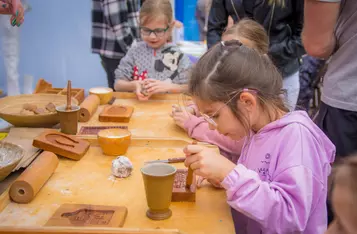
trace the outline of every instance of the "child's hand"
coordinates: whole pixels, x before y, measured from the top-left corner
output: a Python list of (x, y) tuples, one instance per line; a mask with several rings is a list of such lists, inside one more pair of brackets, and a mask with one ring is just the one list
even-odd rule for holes
[(136, 95), (139, 101), (145, 101), (149, 100), (149, 99), (151, 95), (147, 94), (148, 95), (144, 95), (142, 92), (142, 85), (144, 84), (143, 81), (135, 81), (136, 87)]
[[(207, 179), (205, 178), (200, 176), (196, 176), (196, 184), (197, 188), (199, 188), (203, 185), (201, 184)], [(207, 181), (211, 184), (216, 188), (222, 188), (222, 187), (219, 181), (212, 180), (208, 179)]]
[(10, 20), (11, 25), (14, 26), (16, 25), (19, 26), (23, 23), (24, 19), (24, 10), (22, 5), (20, 1), (18, 0), (0, 0), (0, 14), (3, 14), (12, 15), (11, 19)]
[(183, 149), (186, 155), (185, 166), (190, 167), (195, 173), (195, 174), (216, 182), (222, 182), (227, 175), (234, 169), (236, 165), (223, 156), (217, 153), (212, 149), (197, 145), (189, 145)]
[(186, 111), (184, 111), (176, 109), (177, 108), (173, 106), (173, 109), (171, 114), (169, 115), (172, 117), (176, 124), (177, 125), (183, 129), (184, 129), (184, 125), (185, 123), (192, 115)]
[(172, 83), (167, 82), (153, 79), (148, 79), (146, 80), (145, 81), (144, 86), (148, 93), (152, 94), (163, 93), (171, 91), (172, 87)]

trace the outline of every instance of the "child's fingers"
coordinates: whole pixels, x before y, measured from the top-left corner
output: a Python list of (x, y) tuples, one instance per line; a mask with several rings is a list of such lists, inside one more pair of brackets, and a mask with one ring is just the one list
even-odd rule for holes
[(17, 17), (19, 13), (19, 8), (21, 5), (19, 1), (20, 0), (13, 0), (11, 1), (12, 9), (12, 14)]
[(184, 153), (189, 155), (192, 154), (196, 154), (200, 152), (204, 149), (204, 147), (197, 145), (189, 145), (184, 148)]

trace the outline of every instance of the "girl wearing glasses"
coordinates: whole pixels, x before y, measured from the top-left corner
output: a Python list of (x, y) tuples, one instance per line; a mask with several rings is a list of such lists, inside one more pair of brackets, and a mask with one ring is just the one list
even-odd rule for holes
[[(216, 145), (220, 148), (220, 153), (232, 161), (232, 162), (237, 163), (242, 145), (243, 141), (232, 140), (232, 139), (219, 133), (217, 130), (210, 131), (208, 124), (200, 114), (195, 105), (191, 104), (186, 107), (186, 111), (176, 111), (180, 109), (174, 107), (171, 116), (174, 120), (176, 124), (185, 130), (191, 138), (201, 141)], [(223, 34), (222, 39), (226, 41), (234, 39), (239, 41), (246, 46), (253, 49), (262, 54), (268, 53), (269, 43), (268, 35), (263, 27), (258, 23), (249, 19), (243, 19), (231, 27)], [(209, 180), (209, 182), (218, 187), (219, 183)], [(198, 186), (202, 180), (198, 178)]]
[(115, 87), (116, 91), (135, 91), (139, 100), (148, 100), (150, 96), (157, 93), (174, 92), (183, 92), (187, 87), (187, 76), (186, 71), (191, 65), (189, 58), (181, 52), (177, 46), (168, 42), (174, 24), (171, 4), (169, 0), (146, 0), (143, 4), (140, 10), (140, 28), (141, 36), (143, 41), (138, 43), (130, 48), (127, 54), (121, 61), (115, 73), (116, 78)]
[(220, 182), (221, 186), (226, 190), (228, 203), (232, 208), (232, 213), (237, 233), (266, 233), (290, 233), (321, 234), (325, 232), (327, 227), (327, 212), (326, 208), (327, 186), (327, 178), (331, 170), (330, 164), (334, 161), (335, 153), (335, 147), (325, 135), (312, 121), (305, 111), (289, 112), (282, 99), (282, 77), (270, 59), (243, 45), (238, 41), (229, 41), (220, 43), (211, 48), (198, 62), (193, 68), (188, 87), (188, 91), (192, 96), (203, 118), (208, 122), (211, 129), (215, 129), (222, 134), (234, 140), (244, 139), (244, 144), (237, 164), (218, 154), (213, 150), (197, 145), (189, 145), (183, 150), (186, 155), (185, 165), (193, 169), (196, 175)]

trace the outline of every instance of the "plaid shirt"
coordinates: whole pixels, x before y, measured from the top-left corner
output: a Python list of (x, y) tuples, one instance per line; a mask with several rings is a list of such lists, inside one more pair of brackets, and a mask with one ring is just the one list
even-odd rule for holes
[(92, 0), (93, 5), (92, 14), (92, 52), (97, 53), (105, 57), (115, 59), (120, 59), (125, 56), (126, 53), (134, 41), (139, 38), (139, 14), (140, 0)]

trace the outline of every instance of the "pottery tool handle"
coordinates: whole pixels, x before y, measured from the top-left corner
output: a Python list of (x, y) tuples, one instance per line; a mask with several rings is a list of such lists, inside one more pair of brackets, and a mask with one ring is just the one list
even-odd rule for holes
[(89, 121), (92, 116), (96, 111), (100, 103), (100, 100), (98, 96), (96, 95), (89, 95), (82, 103), (80, 106), (79, 115), (79, 122), (85, 122)]
[(36, 195), (42, 187), (51, 176), (54, 172), (58, 165), (59, 161), (56, 155), (51, 152), (45, 151), (40, 154), (30, 166), (23, 172), (15, 182), (11, 185), (9, 194), (12, 200), (17, 203), (28, 203), (33, 200)]
[[(193, 171), (189, 166), (188, 171), (188, 172), (186, 180), (186, 188), (190, 188), (192, 184), (193, 180)], [(192, 144), (195, 145), (197, 144), (197, 141), (193, 141)]]
[(67, 84), (67, 105), (66, 110), (71, 110), (71, 81), (69, 80)]
[(184, 162), (186, 158), (184, 157), (181, 157), (177, 158), (170, 158), (168, 159), (168, 163), (175, 163)]

